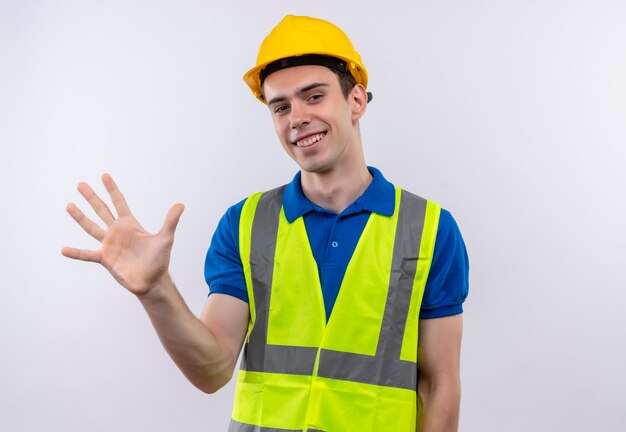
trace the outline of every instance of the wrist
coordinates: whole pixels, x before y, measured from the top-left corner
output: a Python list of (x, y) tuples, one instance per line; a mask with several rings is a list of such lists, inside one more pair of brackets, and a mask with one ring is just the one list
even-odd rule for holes
[(140, 294), (137, 294), (137, 298), (143, 303), (153, 303), (161, 301), (168, 297), (168, 296), (172, 291), (174, 286), (170, 276), (168, 272), (166, 272), (158, 279), (144, 292)]

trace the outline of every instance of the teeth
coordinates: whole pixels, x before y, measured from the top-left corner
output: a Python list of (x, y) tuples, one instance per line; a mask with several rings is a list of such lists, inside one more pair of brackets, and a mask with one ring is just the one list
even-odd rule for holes
[(296, 142), (296, 143), (298, 147), (307, 147), (317, 142), (322, 139), (325, 133), (320, 133), (307, 138)]

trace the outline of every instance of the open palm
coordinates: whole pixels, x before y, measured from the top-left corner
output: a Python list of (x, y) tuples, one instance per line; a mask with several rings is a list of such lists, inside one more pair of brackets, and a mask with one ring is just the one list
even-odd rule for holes
[(102, 179), (117, 213), (117, 219), (112, 213), (108, 206), (101, 200), (89, 185), (80, 182), (78, 190), (107, 227), (103, 228), (86, 216), (75, 204), (71, 203), (67, 206), (68, 213), (87, 233), (101, 243), (100, 250), (89, 250), (66, 247), (62, 248), (62, 254), (70, 258), (99, 263), (106, 268), (119, 283), (135, 295), (144, 295), (163, 277), (167, 276), (171, 250), (176, 227), (184, 208), (183, 204), (176, 204), (168, 211), (161, 229), (155, 234), (150, 233), (143, 228), (132, 214), (124, 197), (110, 175), (104, 174)]

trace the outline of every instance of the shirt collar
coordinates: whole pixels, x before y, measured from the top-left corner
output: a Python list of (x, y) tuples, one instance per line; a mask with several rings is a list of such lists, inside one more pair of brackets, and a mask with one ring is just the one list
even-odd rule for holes
[[(369, 172), (373, 175), (373, 180), (363, 194), (340, 214), (344, 215), (366, 211), (377, 213), (386, 216), (392, 216), (395, 206), (395, 188), (393, 184), (386, 180), (380, 171), (373, 167), (368, 167)], [(311, 202), (304, 194), (301, 187), (301, 174), (299, 171), (290, 183), (286, 186), (283, 196), (283, 206), (286, 218), (289, 223), (311, 211), (315, 211), (330, 212)]]

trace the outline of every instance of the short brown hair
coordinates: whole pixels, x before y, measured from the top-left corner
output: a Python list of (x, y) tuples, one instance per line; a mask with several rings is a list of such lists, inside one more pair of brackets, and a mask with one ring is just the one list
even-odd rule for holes
[(353, 75), (349, 72), (339, 72), (335, 70), (331, 69), (329, 69), (337, 75), (341, 89), (345, 99), (347, 100), (350, 93), (356, 84), (356, 81)]

